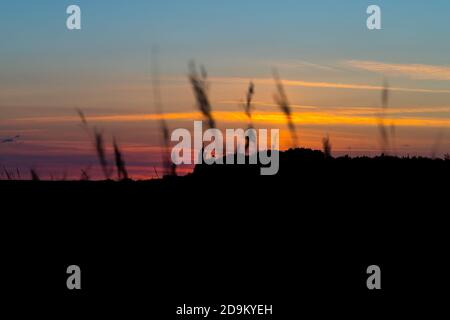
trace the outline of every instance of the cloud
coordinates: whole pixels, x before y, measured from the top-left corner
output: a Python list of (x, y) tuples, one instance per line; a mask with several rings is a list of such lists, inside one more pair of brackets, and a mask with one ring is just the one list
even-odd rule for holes
[(334, 67), (327, 65), (314, 63), (303, 60), (293, 59), (289, 60), (280, 61), (270, 60), (265, 60), (260, 63), (262, 63), (267, 66), (268, 65), (278, 68), (297, 69), (295, 68), (305, 69), (309, 68), (314, 69), (318, 69), (318, 70), (335, 72), (339, 70), (338, 69)]
[[(354, 84), (334, 82), (317, 82), (311, 81), (293, 80), (283, 79), (283, 85), (293, 87), (310, 87), (314, 88), (335, 89), (367, 90), (374, 91), (381, 91), (385, 88), (381, 85), (359, 84)], [(390, 91), (410, 92), (421, 93), (450, 93), (450, 90), (434, 89), (416, 88), (394, 87), (389, 87)], [(248, 83), (248, 79), (244, 78), (230, 77), (215, 77), (210, 80), (214, 82), (231, 83), (241, 83), (243, 84)], [(267, 85), (273, 85), (273, 79), (269, 78), (258, 78), (253, 80), (254, 84)]]
[[(343, 89), (366, 90), (374, 90), (379, 91), (383, 90), (383, 86), (362, 84), (351, 84), (341, 83), (319, 82), (302, 81), (290, 80), (284, 80), (283, 83), (287, 86), (296, 86), (307, 87), (326, 88)], [(450, 90), (438, 90), (432, 89), (412, 88), (394, 87), (390, 87), (391, 92), (392, 91), (414, 92), (421, 93), (450, 93)]]
[(396, 64), (373, 61), (355, 60), (351, 60), (343, 62), (348, 66), (355, 68), (373, 72), (381, 73), (394, 76), (405, 76), (413, 79), (426, 80), (450, 80), (450, 66), (444, 66), (420, 64)]
[[(336, 107), (334, 108), (326, 108), (310, 109), (309, 111), (293, 112), (292, 117), (293, 123), (300, 125), (347, 125), (370, 126), (376, 126), (375, 117), (380, 108), (349, 108)], [(450, 127), (450, 119), (437, 117), (433, 117), (433, 113), (425, 116), (418, 113), (422, 112), (426, 113), (427, 109), (420, 109), (414, 112), (416, 110), (409, 108), (397, 109), (386, 119), (395, 121), (396, 126), (423, 127)], [(91, 115), (89, 119), (93, 122), (143, 122), (159, 120), (163, 116), (165, 119), (175, 121), (186, 121), (201, 120), (202, 116), (200, 112), (181, 112), (177, 113), (167, 113), (163, 115), (156, 114), (141, 114), (103, 115)], [(282, 112), (276, 111), (269, 110), (265, 111), (255, 111), (252, 117), (256, 125), (267, 124), (281, 126), (285, 124), (285, 116)], [(247, 122), (247, 117), (243, 112), (225, 111), (213, 111), (214, 116), (219, 123), (231, 123), (235, 124)], [(24, 119), (15, 119), (16, 122), (20, 121), (50, 123), (79, 122), (79, 119), (75, 116), (58, 116), (54, 117), (39, 117)], [(443, 107), (437, 108), (431, 111), (449, 111), (450, 107)], [(402, 114), (403, 111), (408, 114)]]

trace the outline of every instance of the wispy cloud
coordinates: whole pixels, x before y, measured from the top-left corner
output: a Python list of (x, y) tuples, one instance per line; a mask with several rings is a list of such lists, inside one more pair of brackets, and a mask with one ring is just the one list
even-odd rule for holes
[[(379, 109), (375, 108), (355, 108), (345, 109), (337, 108), (321, 108), (316, 110), (312, 109), (298, 113), (292, 113), (292, 121), (295, 124), (310, 125), (347, 125), (376, 126), (375, 116)], [(89, 117), (91, 121), (100, 122), (132, 122), (153, 121), (161, 119), (162, 115), (166, 119), (174, 121), (184, 121), (201, 120), (202, 116), (201, 112), (181, 112), (177, 113), (168, 113), (163, 115), (155, 114), (128, 114), (107, 116), (101, 115), (97, 116), (93, 115)], [(431, 114), (427, 116), (420, 114), (415, 115), (414, 109), (407, 108), (403, 109), (396, 109), (396, 112), (392, 112), (386, 119), (395, 119), (396, 125), (400, 126), (421, 127), (450, 127), (450, 119), (446, 118), (435, 117)], [(257, 111), (252, 114), (252, 118), (255, 122), (255, 125), (262, 124), (281, 125), (285, 124), (285, 113), (273, 110)], [(213, 114), (219, 123), (227, 122), (236, 124), (239, 123), (246, 124), (247, 118), (245, 114), (241, 112), (225, 111), (214, 111)], [(75, 122), (80, 120), (76, 117), (68, 117), (40, 117), (24, 119), (16, 119), (11, 121), (19, 121), (49, 123)], [(443, 107), (441, 108), (436, 108), (435, 111), (447, 111), (450, 107)], [(426, 109), (419, 109), (418, 112), (428, 110)], [(402, 114), (403, 110), (407, 114)]]
[(450, 66), (445, 66), (421, 64), (401, 64), (387, 63), (375, 61), (355, 60), (344, 61), (345, 65), (355, 68), (394, 76), (405, 76), (413, 79), (428, 80), (450, 80)]
[(293, 59), (289, 59), (291, 60), (274, 61), (276, 60), (265, 60), (260, 62), (266, 66), (271, 66), (282, 69), (282, 68), (293, 69), (316, 69), (324, 71), (328, 71), (335, 72), (339, 70), (335, 67), (333, 67), (328, 65), (315, 63), (303, 60)]
[[(336, 82), (317, 82), (313, 81), (293, 80), (287, 80), (283, 80), (283, 84), (288, 87), (307, 87), (329, 89), (338, 89), (359, 90), (382, 91), (384, 87), (381, 85), (359, 84), (344, 83)], [(450, 93), (450, 90), (435, 89), (417, 88), (395, 87), (390, 87), (390, 91), (410, 92), (421, 93)], [(218, 77), (214, 78), (211, 78), (212, 81), (226, 83), (240, 83), (244, 84), (248, 82), (248, 79), (243, 78), (231, 77)], [(269, 85), (273, 84), (273, 80), (269, 78), (259, 78), (252, 81), (256, 84), (265, 85)]]

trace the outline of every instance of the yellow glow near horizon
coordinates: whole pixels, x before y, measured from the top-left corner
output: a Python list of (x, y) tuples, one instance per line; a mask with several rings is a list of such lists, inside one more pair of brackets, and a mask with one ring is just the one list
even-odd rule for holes
[[(330, 110), (321, 110), (293, 112), (292, 119), (295, 124), (302, 125), (345, 125), (368, 126), (377, 126), (377, 112), (369, 111), (362, 112), (358, 110), (347, 110), (342, 111)], [(163, 119), (177, 121), (190, 121), (203, 119), (201, 112), (175, 112), (177, 113), (155, 114), (136, 114), (104, 115), (90, 116), (88, 121), (97, 122), (130, 122), (155, 121)], [(386, 122), (395, 124), (397, 126), (424, 127), (450, 127), (450, 119), (441, 118), (407, 117), (389, 117), (389, 111), (384, 118)], [(256, 124), (281, 125), (286, 124), (286, 117), (282, 112), (270, 111), (257, 111), (252, 116), (252, 121)], [(222, 122), (247, 123), (248, 119), (243, 113), (231, 111), (216, 111), (212, 113), (217, 122)], [(26, 122), (51, 123), (75, 122), (80, 120), (75, 116), (57, 116), (55, 117), (40, 117), (20, 118), (9, 121)]]

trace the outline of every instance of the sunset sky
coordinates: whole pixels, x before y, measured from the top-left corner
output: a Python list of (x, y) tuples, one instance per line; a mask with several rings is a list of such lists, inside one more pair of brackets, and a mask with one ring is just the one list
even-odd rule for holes
[[(437, 157), (450, 152), (450, 2), (446, 0), (347, 1), (251, 0), (205, 1), (201, 0), (65, 1), (17, 1), (0, 2), (0, 171), (4, 167), (26, 171), (34, 167), (43, 177), (67, 175), (71, 178), (79, 178), (81, 169), (88, 168), (95, 177), (99, 171), (93, 148), (75, 110), (82, 109), (91, 125), (103, 130), (109, 147), (115, 135), (123, 149), (132, 178), (151, 178), (160, 166), (160, 136), (156, 111), (152, 101), (151, 47), (158, 46), (163, 106), (170, 128), (192, 128), (194, 120), (201, 119), (187, 77), (189, 61), (193, 59), (206, 67), (211, 85), (210, 98), (219, 128), (246, 128), (247, 120), (240, 105), (250, 80), (255, 82), (255, 127), (260, 128), (281, 128), (281, 148), (292, 146), (283, 115), (273, 101), (275, 89), (271, 71), (276, 67), (283, 80), (292, 108), (301, 147), (321, 148), (322, 137), (329, 134), (335, 155), (376, 155), (381, 151), (377, 120), (381, 107), (381, 95), (384, 77), (390, 84), (389, 106), (386, 112), (386, 124), (396, 126), (394, 154), (430, 156), (435, 150)], [(66, 7), (77, 3), (82, 9), (82, 31), (69, 31), (66, 27)], [(366, 7), (376, 3), (382, 8), (382, 30), (370, 31), (366, 28)], [(19, 139), (7, 143), (8, 138), (18, 135)]]

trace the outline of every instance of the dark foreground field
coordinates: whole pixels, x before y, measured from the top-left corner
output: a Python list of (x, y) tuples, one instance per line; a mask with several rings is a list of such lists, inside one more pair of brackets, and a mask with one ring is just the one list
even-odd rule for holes
[[(298, 149), (281, 153), (280, 172), (275, 176), (259, 176), (259, 169), (249, 166), (198, 166), (190, 176), (138, 182), (64, 182), (0, 181), (4, 280), (2, 287), (8, 294), (8, 300), (29, 308), (15, 308), (19, 312), (28, 312), (30, 308), (54, 312), (61, 317), (68, 310), (87, 314), (86, 307), (94, 315), (120, 314), (133, 318), (142, 312), (152, 319), (175, 318), (175, 306), (185, 304), (221, 304), (232, 303), (273, 304), (276, 319), (300, 318), (310, 311), (317, 316), (346, 315), (351, 318), (365, 319), (377, 315), (400, 315), (423, 312), (428, 316), (448, 301), (448, 232), (450, 161), (411, 158), (405, 159), (391, 157), (330, 159), (318, 151)], [(83, 289), (79, 292), (67, 291), (65, 282), (67, 265), (78, 264), (82, 270)], [(382, 291), (369, 291), (366, 287), (366, 268), (373, 264), (380, 265), (382, 273)], [(64, 307), (63, 312), (52, 308), (54, 303)]]

